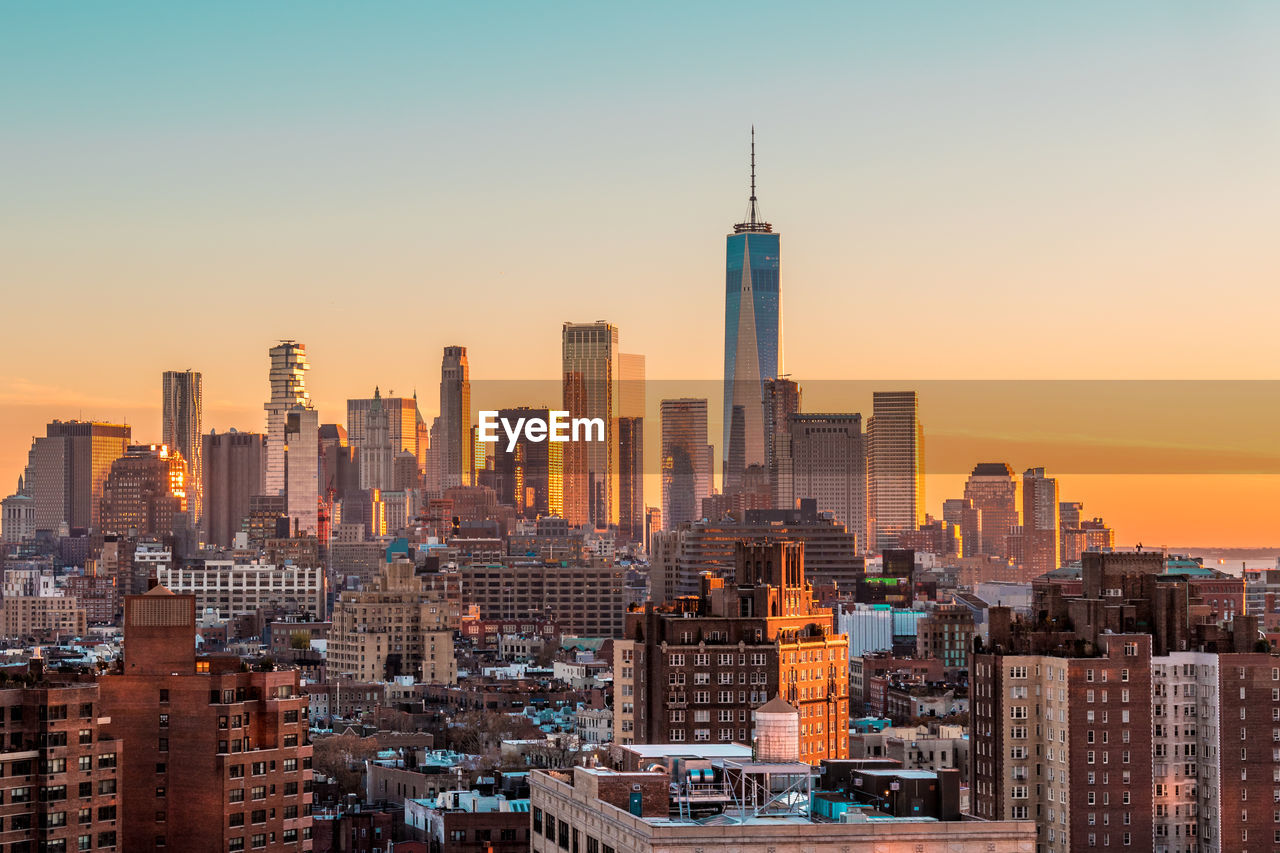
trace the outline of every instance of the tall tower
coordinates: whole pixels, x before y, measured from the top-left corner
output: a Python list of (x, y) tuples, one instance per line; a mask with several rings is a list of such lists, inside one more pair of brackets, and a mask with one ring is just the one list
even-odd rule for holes
[(755, 147), (753, 126), (751, 138), (751, 188), (746, 220), (735, 225), (733, 233), (727, 236), (725, 320), (724, 414), (724, 492), (737, 491), (747, 466), (767, 466), (763, 381), (777, 377), (780, 356), (781, 314), (779, 266), (779, 235), (760, 217), (755, 190)]
[(441, 434), (439, 444), (434, 445), (440, 455), (440, 489), (463, 485), (470, 485), (472, 469), (471, 416), (469, 370), (466, 348), (461, 346), (446, 346), (443, 352), (440, 388), (440, 420)]
[(295, 406), (310, 407), (310, 399), (305, 387), (305, 372), (310, 368), (303, 345), (291, 340), (285, 340), (270, 349), (271, 366), (270, 371), (271, 399), (263, 406), (267, 413), (266, 469), (264, 475), (264, 492), (268, 495), (282, 495), (286, 488), (285, 455), (286, 449), (285, 424), (288, 411)]
[(562, 328), (562, 374), (563, 408), (574, 418), (600, 419), (603, 423), (604, 441), (571, 441), (564, 444), (564, 516), (572, 526), (590, 523), (600, 530), (618, 523), (619, 494), (618, 469), (619, 439), (617, 421), (620, 407), (619, 386), (620, 353), (618, 328), (604, 321), (591, 323), (565, 323)]
[(915, 391), (903, 392), (874, 392), (873, 397), (873, 414), (868, 426), (871, 529), (868, 542), (876, 551), (897, 547), (900, 534), (916, 530), (923, 520), (924, 512), (923, 430), (918, 415), (918, 399)]
[(286, 510), (290, 520), (290, 535), (315, 536), (318, 532), (319, 470), (319, 428), (318, 413), (314, 408), (299, 405), (292, 408), (286, 413), (284, 426), (287, 493)]
[(710, 496), (712, 488), (712, 449), (708, 442), (708, 405), (706, 399), (696, 398), (663, 399), (660, 404), (661, 429), (662, 519), (664, 528), (674, 530), (682, 524), (701, 519), (702, 500)]
[(967, 538), (964, 542), (965, 554), (982, 554), (1006, 558), (1009, 554), (1008, 537), (1016, 532), (1019, 523), (1018, 486), (1012, 467), (1005, 463), (979, 463), (974, 468), (965, 485), (964, 498), (972, 502), (972, 507), (980, 513), (978, 517), (980, 536), (972, 542)]
[(1022, 560), (1024, 569), (1034, 576), (1055, 570), (1058, 566), (1060, 555), (1060, 528), (1058, 486), (1056, 478), (1047, 477), (1044, 468), (1031, 468), (1024, 471), (1022, 483), (1023, 513), (1022, 538)]
[(203, 516), (202, 385), (202, 374), (191, 370), (181, 371), (164, 371), (163, 376), (162, 427), (162, 441), (171, 451), (176, 450), (187, 463), (187, 504), (192, 522), (199, 523)]

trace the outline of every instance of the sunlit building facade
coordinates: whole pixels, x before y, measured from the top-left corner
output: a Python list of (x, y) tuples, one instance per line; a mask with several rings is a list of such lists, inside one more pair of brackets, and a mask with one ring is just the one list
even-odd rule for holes
[(264, 475), (264, 492), (269, 495), (282, 495), (286, 487), (285, 458), (285, 423), (288, 412), (296, 406), (310, 407), (310, 398), (305, 386), (305, 372), (310, 369), (304, 345), (291, 340), (287, 340), (270, 349), (271, 366), (270, 371), (271, 399), (263, 405), (267, 413), (267, 426), (266, 467)]
[(873, 414), (868, 426), (871, 533), (869, 545), (878, 550), (896, 547), (901, 534), (915, 530), (924, 522), (924, 496), (923, 431), (918, 412), (919, 402), (915, 391), (901, 392), (874, 392), (873, 397)]
[(202, 374), (191, 370), (181, 371), (164, 371), (162, 379), (162, 443), (180, 455), (186, 462), (188, 475), (186, 493), (188, 508), (193, 522), (198, 522), (203, 516), (202, 385)]

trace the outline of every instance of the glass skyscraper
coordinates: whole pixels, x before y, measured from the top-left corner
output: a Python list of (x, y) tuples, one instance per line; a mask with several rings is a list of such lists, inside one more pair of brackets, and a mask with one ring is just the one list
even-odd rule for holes
[(727, 236), (725, 323), (723, 485), (727, 494), (741, 486), (743, 471), (752, 465), (765, 466), (767, 461), (765, 430), (763, 382), (777, 377), (780, 352), (781, 318), (779, 255), (779, 235), (759, 215), (755, 189), (754, 135), (752, 131), (751, 192), (746, 220), (734, 226), (734, 233)]

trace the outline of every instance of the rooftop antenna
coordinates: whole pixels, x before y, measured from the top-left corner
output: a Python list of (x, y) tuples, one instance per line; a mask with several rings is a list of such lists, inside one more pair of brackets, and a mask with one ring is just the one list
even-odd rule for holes
[(754, 124), (751, 125), (750, 162), (750, 195), (746, 221), (735, 225), (734, 233), (772, 233), (772, 224), (763, 221), (759, 214), (756, 190)]

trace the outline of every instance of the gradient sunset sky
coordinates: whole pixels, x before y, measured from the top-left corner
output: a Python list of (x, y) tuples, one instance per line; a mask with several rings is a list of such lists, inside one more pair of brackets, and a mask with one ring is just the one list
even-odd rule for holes
[[(191, 368), (205, 373), (205, 428), (263, 430), (268, 347), (279, 337), (306, 342), (313, 367), (307, 381), (324, 421), (343, 421), (346, 397), (418, 390), (426, 418), (434, 416), (441, 346), (467, 345), (474, 380), (541, 379), (558, 375), (561, 322), (605, 319), (620, 325), (623, 351), (645, 353), (650, 378), (717, 381), (723, 366), (724, 235), (746, 208), (747, 129), (757, 125), (761, 210), (782, 235), (785, 368), (802, 381), (870, 379), (889, 391), (936, 379), (1276, 379), (1280, 265), (1280, 5), (1273, 3), (651, 3), (645, 4), (13, 3), (0, 8), (0, 274), (4, 283), (0, 347), (0, 495), (13, 489), (32, 437), (52, 418), (128, 419), (138, 441), (159, 438), (160, 371)], [(1110, 520), (1124, 543), (1280, 545), (1280, 475), (1227, 475), (1200, 473), (1062, 474), (1061, 495)], [(1165, 416), (1212, 426), (1260, 425), (1247, 448), (1265, 455), (1280, 400), (1267, 394), (1230, 410), (1162, 399)], [(1031, 438), (1007, 427), (1014, 468), (1046, 464)], [(932, 513), (960, 482), (950, 470), (927, 494)], [(1078, 433), (1104, 432), (1105, 414), (1081, 407)], [(934, 416), (925, 430), (963, 430), (955, 411)], [(1143, 427), (1119, 424), (1125, 444), (1143, 440)]]

